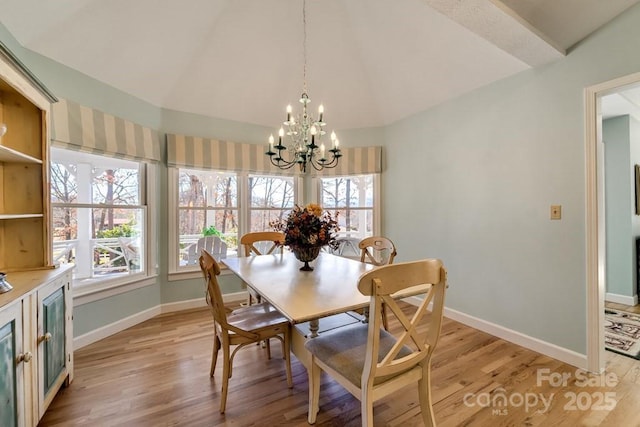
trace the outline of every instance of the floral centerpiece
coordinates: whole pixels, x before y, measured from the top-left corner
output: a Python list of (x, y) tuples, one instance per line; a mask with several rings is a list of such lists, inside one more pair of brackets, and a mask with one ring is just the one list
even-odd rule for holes
[(285, 220), (275, 221), (271, 223), (272, 227), (277, 231), (282, 231), (285, 235), (284, 245), (290, 248), (298, 260), (306, 264), (300, 269), (304, 271), (310, 271), (314, 269), (307, 264), (316, 258), (323, 246), (329, 246), (336, 249), (338, 243), (335, 234), (339, 229), (337, 221), (337, 213), (335, 217), (329, 211), (323, 211), (319, 205), (315, 204), (309, 204), (303, 208), (296, 204)]

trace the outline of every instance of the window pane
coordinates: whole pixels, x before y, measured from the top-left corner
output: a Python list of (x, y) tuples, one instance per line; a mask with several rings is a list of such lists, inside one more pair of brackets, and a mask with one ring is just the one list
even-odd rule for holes
[(373, 209), (348, 209), (334, 210), (328, 209), (334, 215), (338, 214), (338, 223), (340, 227), (339, 236), (357, 237), (362, 238), (373, 235)]
[[(112, 276), (116, 274), (130, 274), (144, 271), (144, 226), (145, 210), (140, 208), (83, 208), (53, 207), (53, 249), (54, 263), (75, 263), (74, 275), (76, 279)], [(78, 227), (78, 224), (90, 224), (90, 228)]]
[(73, 203), (77, 201), (77, 191), (78, 191), (76, 179), (77, 173), (77, 168), (75, 164), (70, 164), (52, 163), (50, 168), (51, 194), (51, 202), (54, 203), (58, 202), (63, 203)]
[(179, 211), (179, 238), (178, 265), (196, 265), (199, 254), (196, 249), (199, 240), (207, 236), (218, 236), (227, 244), (227, 256), (235, 256), (237, 251), (238, 233), (238, 225), (237, 223), (238, 213), (237, 209), (187, 209), (181, 208)]
[(357, 176), (330, 178), (321, 178), (321, 201), (324, 208), (338, 214), (338, 222), (340, 227), (339, 236), (361, 239), (373, 235), (374, 214), (374, 174)]
[(178, 202), (180, 207), (237, 207), (237, 179), (236, 175), (222, 172), (180, 169), (178, 187)]
[(279, 221), (287, 217), (290, 211), (289, 209), (285, 210), (264, 210), (252, 209), (251, 214), (250, 223), (251, 227), (250, 232), (265, 231), (270, 231), (273, 227), (269, 224), (274, 221)]
[(277, 208), (281, 209), (288, 208), (292, 208), (294, 203), (293, 178), (254, 176), (249, 176), (249, 189), (252, 208)]
[[(51, 149), (51, 169), (52, 233), (54, 263), (75, 263), (74, 279), (88, 279), (111, 278), (145, 271), (144, 261), (146, 208), (139, 206), (145, 203), (141, 196), (145, 170), (144, 163), (55, 148)], [(93, 205), (89, 207), (78, 208), (76, 204)]]
[(229, 236), (238, 233), (238, 222), (237, 224), (238, 213), (237, 209), (187, 209), (181, 208), (179, 211), (179, 235), (212, 235)]
[(323, 206), (328, 208), (335, 207), (373, 207), (373, 177), (369, 175), (363, 176), (332, 178), (322, 178), (322, 202)]
[(349, 205), (352, 207), (373, 207), (373, 177), (369, 175), (365, 176), (352, 177), (347, 184), (349, 197)]
[(133, 161), (113, 158), (55, 148), (51, 148), (51, 155), (52, 164), (50, 168), (51, 182), (51, 203), (121, 204), (128, 205), (138, 205), (143, 204), (140, 197), (141, 179), (140, 164)]
[(133, 168), (111, 168), (95, 168), (93, 172), (92, 193), (92, 203), (97, 204), (115, 204), (136, 205), (140, 204), (139, 191), (140, 186), (139, 181), (139, 171), (137, 167)]
[(270, 222), (284, 218), (292, 208), (294, 204), (294, 179), (290, 177), (281, 177), (259, 176), (255, 175), (248, 178), (248, 185), (250, 196), (249, 219), (249, 232), (266, 231), (271, 230)]

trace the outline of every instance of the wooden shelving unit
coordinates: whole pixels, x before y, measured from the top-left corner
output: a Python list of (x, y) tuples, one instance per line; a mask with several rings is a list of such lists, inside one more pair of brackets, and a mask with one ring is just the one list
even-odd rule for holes
[(0, 124), (6, 125), (6, 133), (0, 137), (0, 271), (9, 272), (53, 267), (49, 231), (50, 211), (48, 170), (50, 105), (56, 99), (36, 84), (36, 79), (25, 71), (13, 56), (9, 58), (6, 50), (0, 49), (0, 69)]
[(0, 426), (36, 426), (61, 386), (71, 381), (73, 376), (73, 339), (71, 265), (53, 268), (50, 239), (49, 162), (49, 126), (51, 103), (57, 101), (0, 41), (0, 125), (6, 125), (6, 133), (0, 137), (0, 271), (7, 273), (7, 280), (14, 288), (0, 295), (0, 370), (4, 379), (0, 384)]
[(32, 163), (41, 164), (43, 163), (41, 159), (38, 159), (4, 146), (0, 145), (0, 162), (19, 163)]

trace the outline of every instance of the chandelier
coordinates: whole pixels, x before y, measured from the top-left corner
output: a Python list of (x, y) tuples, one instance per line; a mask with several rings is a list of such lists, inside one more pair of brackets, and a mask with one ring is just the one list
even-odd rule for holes
[(311, 101), (307, 93), (306, 72), (307, 68), (306, 25), (306, 0), (303, 0), (303, 73), (303, 92), (299, 101), (302, 105), (302, 110), (300, 114), (295, 115), (290, 104), (286, 108), (286, 120), (280, 128), (278, 134), (278, 141), (276, 146), (273, 134), (269, 137), (268, 150), (265, 154), (269, 156), (271, 163), (281, 169), (288, 169), (298, 164), (301, 172), (306, 173), (308, 163), (316, 170), (337, 167), (338, 159), (342, 156), (339, 146), (339, 141), (334, 131), (330, 135), (330, 147), (325, 147), (322, 138), (325, 134), (324, 109), (323, 105), (318, 106), (318, 117), (317, 121), (306, 108)]

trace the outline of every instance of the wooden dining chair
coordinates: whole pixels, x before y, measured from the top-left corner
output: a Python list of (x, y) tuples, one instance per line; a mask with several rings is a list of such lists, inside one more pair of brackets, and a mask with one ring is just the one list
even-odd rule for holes
[[(257, 304), (231, 311), (225, 307), (217, 278), (220, 273), (220, 267), (213, 256), (203, 249), (199, 259), (200, 267), (204, 275), (207, 285), (206, 299), (212, 310), (214, 321), (214, 336), (213, 351), (210, 372), (210, 377), (214, 376), (217, 360), (218, 352), (221, 348), (223, 352), (223, 360), (222, 389), (220, 407), (220, 414), (225, 412), (229, 380), (232, 376), (232, 369), (233, 359), (239, 349), (247, 345), (275, 338), (279, 339), (282, 344), (282, 352), (285, 363), (288, 387), (292, 388), (292, 380), (290, 358), (291, 326), (288, 320), (279, 312), (268, 303)], [(270, 359), (270, 346), (266, 345), (267, 354)], [(230, 350), (231, 346), (236, 346), (232, 353)]]
[[(361, 252), (360, 255), (360, 261), (379, 266), (392, 264), (397, 254), (396, 248), (393, 242), (388, 238), (381, 236), (371, 236), (360, 241), (358, 245)], [(381, 312), (382, 320), (385, 330), (388, 330), (387, 312), (385, 304), (383, 304)], [(365, 309), (364, 317), (368, 319), (368, 314)]]
[[(373, 426), (373, 405), (375, 401), (413, 382), (417, 382), (423, 422), (425, 426), (435, 426), (430, 390), (430, 361), (440, 335), (443, 312), (447, 273), (441, 261), (436, 259), (421, 260), (379, 267), (362, 275), (358, 284), (359, 292), (370, 297), (369, 309), (372, 315), (369, 324), (354, 324), (325, 333), (307, 341), (304, 346), (311, 354), (311, 365), (309, 369), (309, 403), (308, 422), (314, 425), (319, 409), (320, 375), (324, 370), (348, 391), (361, 401), (362, 426)], [(406, 315), (391, 294), (408, 290), (414, 288), (425, 291), (424, 298), (412, 315)], [(382, 329), (379, 313), (383, 302), (387, 305), (392, 313), (399, 321), (399, 327), (391, 333)], [(429, 314), (428, 306), (433, 303)]]
[(243, 247), (244, 251), (244, 256), (259, 255), (270, 254), (279, 250), (281, 254), (284, 243), (285, 237), (284, 233), (275, 231), (266, 231), (264, 232), (252, 232), (244, 234), (240, 239), (240, 243)]
[(359, 242), (358, 246), (361, 252), (360, 257), (360, 261), (369, 263), (378, 266), (387, 265), (392, 264), (397, 254), (396, 248), (393, 242), (388, 238), (381, 236), (372, 236), (363, 239)]
[[(241, 236), (240, 243), (243, 248), (244, 256), (267, 255), (278, 251), (282, 254), (284, 245), (285, 237), (284, 233), (275, 231), (266, 231), (264, 232), (250, 232)], [(257, 302), (261, 302), (261, 295), (255, 294), (249, 289), (249, 305), (253, 305), (254, 297)]]

